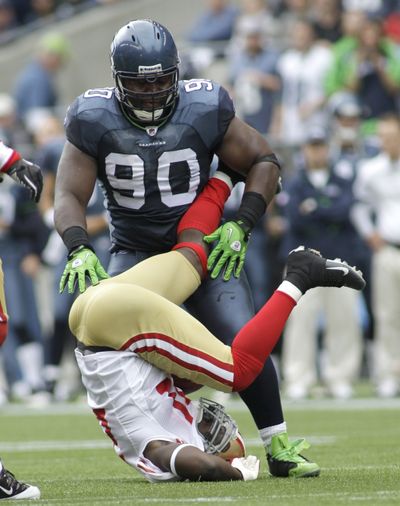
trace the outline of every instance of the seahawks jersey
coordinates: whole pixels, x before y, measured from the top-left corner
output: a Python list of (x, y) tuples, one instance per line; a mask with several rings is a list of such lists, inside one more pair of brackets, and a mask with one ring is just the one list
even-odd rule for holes
[(111, 234), (113, 243), (121, 248), (145, 251), (167, 251), (175, 244), (177, 224), (190, 204), (201, 191), (209, 178), (211, 160), (235, 113), (232, 101), (224, 88), (212, 81), (197, 79), (180, 82), (179, 100), (173, 114), (163, 126), (142, 129), (131, 124), (123, 114), (113, 88), (90, 89), (77, 98), (68, 110), (65, 123), (67, 139), (79, 149), (95, 159), (98, 167), (98, 178), (101, 182), (111, 220)]

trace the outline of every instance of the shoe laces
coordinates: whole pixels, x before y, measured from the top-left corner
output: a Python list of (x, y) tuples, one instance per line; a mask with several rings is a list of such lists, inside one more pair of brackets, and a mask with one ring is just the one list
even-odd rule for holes
[(288, 442), (288, 445), (273, 455), (271, 457), (277, 460), (281, 460), (299, 462), (303, 462), (307, 461), (300, 453), (304, 450), (310, 449), (310, 444), (303, 438), (292, 442)]
[(13, 488), (14, 492), (17, 492), (21, 489), (25, 489), (26, 488), (25, 484), (20, 482), (16, 479), (14, 474), (6, 469), (3, 468), (3, 471), (0, 476), (0, 481), (5, 480), (7, 487)]

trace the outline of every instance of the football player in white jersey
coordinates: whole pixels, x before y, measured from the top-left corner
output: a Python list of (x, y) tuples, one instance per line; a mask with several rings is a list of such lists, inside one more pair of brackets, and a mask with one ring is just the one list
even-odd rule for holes
[[(326, 260), (313, 250), (297, 249), (289, 255), (285, 279), (263, 308), (237, 334), (231, 346), (226, 346), (193, 317), (179, 306), (197, 289), (207, 271), (207, 247), (202, 239), (210, 224), (219, 219), (224, 200), (229, 194), (224, 176), (216, 173), (181, 221), (179, 228), (179, 241), (173, 251), (148, 258), (122, 274), (103, 280), (80, 295), (72, 307), (69, 320), (71, 330), (78, 340), (76, 357), (88, 395), (88, 401), (105, 433), (112, 439), (117, 454), (151, 481), (192, 480), (252, 480), (257, 478), (259, 463), (256, 457), (236, 457), (230, 464), (218, 455), (237, 435), (229, 418), (216, 406), (205, 401), (197, 408), (178, 385), (181, 378), (228, 392), (244, 390), (253, 382), (280, 336), (287, 319), (302, 294), (316, 286), (346, 286), (360, 290), (366, 285), (360, 272), (341, 261)], [(208, 202), (207, 214), (203, 213), (203, 199)], [(216, 422), (214, 415), (217, 411), (221, 415)], [(210, 210), (209, 201), (213, 201), (214, 211)]]
[[(17, 182), (27, 188), (30, 192), (32, 199), (38, 202), (42, 190), (43, 182), (42, 174), (40, 168), (36, 165), (22, 158), (18, 152), (0, 142), (0, 181), (6, 173)], [(38, 487), (23, 483), (17, 480), (12, 473), (5, 469), (0, 460), (0, 500), (7, 499), (37, 499), (41, 496)], [(8, 318), (4, 290), (4, 279), (1, 261), (0, 258), (0, 347), (7, 335), (8, 325)]]

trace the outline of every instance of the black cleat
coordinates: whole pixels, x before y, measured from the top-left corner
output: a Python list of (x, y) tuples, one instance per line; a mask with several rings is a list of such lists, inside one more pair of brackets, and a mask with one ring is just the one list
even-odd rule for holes
[(4, 500), (6, 499), (13, 500), (17, 500), (40, 499), (40, 491), (38, 487), (23, 483), (17, 480), (14, 475), (3, 467), (0, 473), (0, 500)]
[(289, 281), (295, 285), (304, 294), (308, 289), (320, 286), (329, 287), (340, 287), (345, 286), (357, 290), (362, 290), (366, 284), (361, 271), (354, 267), (349, 266), (346, 262), (338, 258), (333, 260), (325, 259), (318, 251), (300, 246), (290, 252), (287, 260), (285, 280)]

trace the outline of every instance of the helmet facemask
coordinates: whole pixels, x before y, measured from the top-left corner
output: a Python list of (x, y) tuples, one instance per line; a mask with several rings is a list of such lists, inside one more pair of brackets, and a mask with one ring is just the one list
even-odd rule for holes
[(131, 72), (115, 71), (113, 73), (116, 84), (116, 95), (123, 107), (126, 113), (132, 121), (147, 125), (157, 125), (166, 120), (173, 111), (178, 94), (178, 84), (179, 74), (177, 66), (160, 72), (152, 73), (143, 72), (135, 74)]
[(220, 404), (204, 398), (200, 398), (199, 402), (197, 420), (196, 418), (197, 427), (204, 440), (205, 452), (213, 454), (225, 452), (231, 441), (237, 437), (238, 429), (236, 422), (226, 413), (224, 407)]

